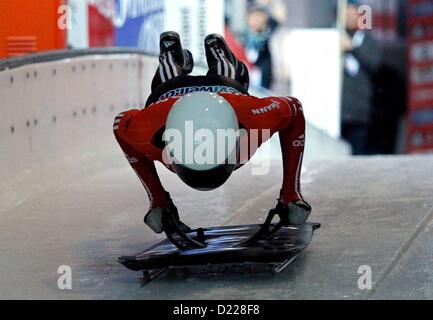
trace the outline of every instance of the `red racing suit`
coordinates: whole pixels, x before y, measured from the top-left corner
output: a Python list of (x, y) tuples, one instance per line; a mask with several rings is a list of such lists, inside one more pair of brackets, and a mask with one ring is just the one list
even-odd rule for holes
[[(218, 93), (229, 102), (235, 111), (241, 128), (246, 129), (248, 136), (252, 129), (269, 129), (271, 136), (278, 132), (280, 139), (283, 161), (283, 181), (279, 199), (285, 204), (299, 200), (303, 200), (300, 189), (300, 177), (305, 141), (305, 121), (300, 101), (292, 97), (275, 97), (259, 98), (239, 93)], [(141, 110), (131, 110), (120, 113), (115, 119), (113, 128), (115, 136), (130, 164), (141, 180), (149, 196), (151, 208), (167, 208), (167, 193), (162, 185), (155, 168), (154, 161), (161, 161), (168, 169), (173, 171), (170, 166), (162, 161), (163, 144), (161, 144), (162, 131), (164, 130), (167, 118), (172, 106), (181, 96), (177, 96), (155, 102)], [(257, 148), (264, 142), (260, 134)], [(249, 150), (248, 155), (250, 159), (254, 154), (255, 150)], [(248, 159), (238, 159), (239, 163), (245, 163)]]

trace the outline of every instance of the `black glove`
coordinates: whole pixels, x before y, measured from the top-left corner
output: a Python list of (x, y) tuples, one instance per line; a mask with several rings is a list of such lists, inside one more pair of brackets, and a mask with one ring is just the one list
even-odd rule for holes
[[(191, 231), (189, 227), (182, 222), (180, 220), (177, 207), (174, 204), (168, 192), (167, 194), (168, 202), (167, 208), (158, 208), (160, 207), (150, 209), (144, 218), (144, 222), (156, 233), (162, 233), (164, 230), (164, 226), (162, 221), (164, 217), (168, 215), (172, 216), (178, 225), (181, 230), (187, 233)], [(175, 231), (169, 230), (165, 230), (172, 234)]]
[(303, 200), (297, 200), (299, 201), (289, 203), (287, 207), (279, 200), (276, 207), (269, 212), (279, 216), (284, 226), (297, 225), (301, 225), (305, 223), (310, 215), (312, 210), (311, 206), (307, 202)]

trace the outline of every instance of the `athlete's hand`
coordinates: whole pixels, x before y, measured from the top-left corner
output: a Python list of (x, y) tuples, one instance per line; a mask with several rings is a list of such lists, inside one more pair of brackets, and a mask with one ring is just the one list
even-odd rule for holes
[(162, 218), (166, 209), (160, 208), (161, 207), (157, 207), (155, 208), (151, 208), (146, 215), (144, 219), (144, 221), (154, 232), (159, 234), (163, 232), (163, 227)]
[(310, 215), (312, 210), (311, 206), (307, 202), (303, 200), (297, 200), (299, 201), (289, 203), (286, 207), (280, 200), (276, 207), (270, 211), (279, 216), (285, 227), (292, 225), (301, 225), (305, 223)]
[[(190, 232), (191, 230), (189, 227), (180, 221), (177, 207), (176, 207), (171, 199), (169, 199), (168, 203), (166, 208), (157, 207), (155, 208), (151, 208), (144, 218), (144, 222), (156, 233), (162, 233), (164, 230), (164, 226), (162, 221), (163, 217), (167, 215), (171, 215), (177, 223), (181, 230), (185, 232)], [(171, 230), (165, 230), (171, 233)]]

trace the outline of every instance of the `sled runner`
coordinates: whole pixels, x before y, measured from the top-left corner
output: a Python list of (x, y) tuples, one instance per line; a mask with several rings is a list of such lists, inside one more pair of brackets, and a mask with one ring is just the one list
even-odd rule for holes
[(167, 236), (165, 240), (136, 255), (119, 257), (118, 261), (129, 269), (136, 271), (143, 271), (145, 282), (149, 282), (161, 275), (169, 268), (192, 266), (235, 264), (267, 264), (271, 266), (274, 273), (282, 273), (300, 253), (307, 248), (312, 239), (314, 231), (320, 227), (320, 223), (309, 223), (299, 226), (283, 226), (281, 221), (276, 224), (271, 223), (274, 216), (271, 212), (263, 225), (247, 225), (216, 227), (205, 229), (201, 228), (184, 232), (173, 217), (167, 216), (163, 218), (164, 229)]

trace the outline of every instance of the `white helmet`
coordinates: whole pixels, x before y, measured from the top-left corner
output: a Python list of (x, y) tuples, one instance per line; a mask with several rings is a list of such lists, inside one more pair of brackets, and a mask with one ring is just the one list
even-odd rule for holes
[(190, 187), (200, 190), (211, 190), (219, 187), (228, 179), (235, 167), (237, 158), (239, 124), (235, 112), (230, 104), (222, 97), (216, 94), (208, 92), (194, 92), (180, 98), (173, 106), (169, 113), (163, 138), (166, 144), (164, 151), (164, 161), (168, 161), (178, 176)]

